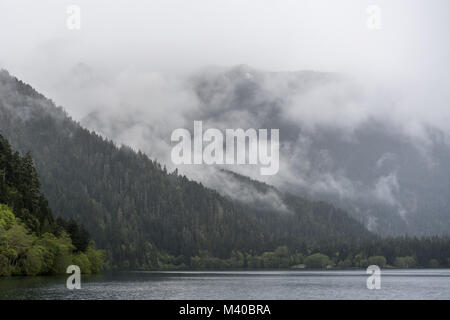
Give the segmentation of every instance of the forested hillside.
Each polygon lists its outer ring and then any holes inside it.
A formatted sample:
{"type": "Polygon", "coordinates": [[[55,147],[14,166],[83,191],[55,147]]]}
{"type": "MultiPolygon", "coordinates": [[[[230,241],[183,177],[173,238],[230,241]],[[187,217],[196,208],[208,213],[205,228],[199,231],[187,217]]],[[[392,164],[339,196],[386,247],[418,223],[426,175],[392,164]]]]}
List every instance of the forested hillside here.
{"type": "Polygon", "coordinates": [[[80,266],[82,273],[97,273],[102,269],[103,261],[103,253],[96,250],[89,242],[89,235],[85,229],[74,221],[66,221],[61,218],[55,220],[45,198],[40,191],[40,184],[35,169],[33,161],[29,153],[22,157],[17,152],[13,152],[8,142],[0,134],[0,276],[11,275],[28,275],[64,273],[67,267],[74,263],[80,266]]]}
{"type": "MultiPolygon", "coordinates": [[[[306,267],[314,268],[335,267],[365,267],[370,264],[389,265],[400,267],[433,267],[450,265],[450,240],[444,237],[422,238],[396,238],[382,239],[369,232],[359,223],[342,211],[329,204],[281,192],[270,186],[230,172],[221,172],[223,181],[233,179],[238,186],[232,199],[219,184],[216,191],[174,172],[170,173],[156,161],[150,159],[144,154],[115,144],[83,128],[59,108],[28,85],[2,71],[0,75],[0,131],[24,157],[11,153],[5,140],[1,171],[4,181],[12,181],[1,185],[1,198],[9,207],[2,206],[0,220],[2,240],[13,225],[24,228],[28,243],[44,246],[49,237],[64,247],[72,241],[78,251],[84,232],[71,219],[85,225],[99,248],[105,249],[110,267],[118,269],[204,268],[267,268],[306,267]],[[53,219],[44,197],[40,194],[38,177],[42,185],[42,191],[55,215],[64,217],[66,221],[53,219]],[[239,195],[246,195],[255,190],[258,194],[254,201],[239,201],[239,195]],[[71,233],[72,240],[62,234],[61,229],[71,233]],[[14,179],[17,191],[11,188],[14,179]],[[74,227],[77,231],[78,237],[73,236],[74,227]],[[31,158],[36,164],[36,173],[31,158]]],[[[24,262],[18,273],[37,273],[23,269],[37,264],[24,262]]],[[[79,253],[77,264],[88,263],[79,253]]],[[[88,258],[94,251],[87,248],[85,254],[88,258]]],[[[22,251],[21,255],[26,262],[29,256],[22,251]]],[[[40,265],[41,270],[49,271],[48,266],[40,265]]]]}
{"type": "MultiPolygon", "coordinates": [[[[368,85],[365,80],[334,73],[309,71],[291,71],[273,72],[241,65],[229,67],[211,67],[193,71],[188,77],[180,77],[180,83],[169,91],[160,92],[155,83],[139,84],[140,91],[133,90],[134,86],[127,86],[129,91],[110,87],[116,99],[111,107],[103,100],[83,104],[81,124],[116,141],[135,146],[153,157],[169,161],[169,137],[173,130],[180,127],[191,128],[194,120],[202,120],[204,128],[215,128],[223,131],[229,128],[279,128],[281,166],[277,174],[263,179],[281,190],[334,204],[362,223],[371,231],[382,236],[415,235],[420,236],[447,235],[450,229],[450,150],[447,130],[441,125],[426,123],[420,118],[413,125],[409,116],[397,119],[392,112],[393,108],[404,104],[403,93],[406,99],[412,95],[406,91],[401,94],[384,82],[368,85]],[[160,109],[168,112],[154,112],[160,109]]],[[[75,91],[92,95],[95,88],[109,85],[94,76],[100,71],[78,65],[77,85],[75,91]]],[[[229,166],[231,170],[259,179],[259,168],[255,166],[229,166]]],[[[207,184],[210,178],[208,174],[198,175],[196,179],[207,184]]],[[[77,107],[77,102],[69,99],[72,107],[77,107]]],[[[189,167],[187,172],[198,171],[189,167]]],[[[91,101],[92,97],[83,100],[91,101]]]]}
{"type": "Polygon", "coordinates": [[[81,222],[87,227],[99,247],[106,250],[112,266],[119,268],[153,268],[161,266],[163,260],[169,263],[190,263],[189,257],[199,254],[200,250],[220,258],[228,258],[233,250],[259,253],[284,244],[292,248],[341,241],[351,241],[372,236],[362,225],[350,218],[343,212],[328,204],[310,202],[304,199],[292,200],[292,205],[288,213],[275,210],[264,210],[252,209],[239,205],[211,190],[174,172],[170,174],[158,163],[150,159],[145,155],[125,147],[120,147],[81,127],[51,102],[28,85],[10,76],[5,70],[0,73],[0,129],[13,146],[24,152],[31,150],[42,184],[43,191],[48,198],[51,207],[56,214],[81,222]]]}

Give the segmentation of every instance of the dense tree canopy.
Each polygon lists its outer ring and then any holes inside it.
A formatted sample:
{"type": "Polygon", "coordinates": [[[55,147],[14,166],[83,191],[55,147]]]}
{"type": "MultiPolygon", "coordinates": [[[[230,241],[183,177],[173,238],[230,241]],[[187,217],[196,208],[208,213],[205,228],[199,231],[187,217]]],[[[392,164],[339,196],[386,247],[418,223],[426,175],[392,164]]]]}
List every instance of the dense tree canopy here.
{"type": "Polygon", "coordinates": [[[30,275],[63,273],[70,264],[78,262],[83,273],[97,272],[101,270],[103,262],[103,253],[94,249],[89,243],[89,234],[74,221],[65,222],[62,218],[54,219],[45,197],[41,194],[39,181],[32,158],[29,153],[22,157],[17,152],[13,152],[8,142],[0,134],[0,275],[30,275]]]}

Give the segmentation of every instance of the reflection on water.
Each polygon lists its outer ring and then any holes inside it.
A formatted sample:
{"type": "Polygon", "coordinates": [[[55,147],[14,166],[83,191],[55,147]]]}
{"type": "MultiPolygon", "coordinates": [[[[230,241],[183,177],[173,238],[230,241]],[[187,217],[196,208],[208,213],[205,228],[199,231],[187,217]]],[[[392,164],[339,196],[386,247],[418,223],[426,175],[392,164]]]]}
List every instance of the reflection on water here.
{"type": "Polygon", "coordinates": [[[340,271],[244,271],[190,272],[118,272],[92,276],[82,276],[82,290],[72,290],[66,288],[66,277],[22,277],[0,278],[0,299],[450,299],[450,269],[437,269],[435,270],[381,270],[381,290],[368,290],[365,283],[368,276],[364,270],[340,271]]]}

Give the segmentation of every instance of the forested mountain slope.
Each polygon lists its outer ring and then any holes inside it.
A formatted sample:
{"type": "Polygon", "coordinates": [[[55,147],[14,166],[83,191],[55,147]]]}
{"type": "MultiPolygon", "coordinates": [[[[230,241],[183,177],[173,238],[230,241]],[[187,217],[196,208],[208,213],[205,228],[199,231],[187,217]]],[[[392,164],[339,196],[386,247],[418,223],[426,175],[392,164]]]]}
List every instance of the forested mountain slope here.
{"type": "Polygon", "coordinates": [[[228,258],[233,250],[260,253],[284,244],[292,249],[314,247],[330,243],[337,247],[340,242],[350,242],[373,237],[362,225],[351,218],[344,212],[322,202],[313,202],[293,196],[286,198],[286,207],[282,210],[250,207],[233,201],[217,192],[174,172],[170,173],[158,163],[150,159],[144,154],[125,147],[118,147],[113,143],[83,128],[52,102],[37,92],[30,86],[9,75],[6,71],[0,71],[0,131],[14,147],[23,152],[30,150],[35,161],[43,192],[55,214],[81,222],[87,227],[98,247],[106,250],[112,267],[123,268],[154,268],[160,266],[165,256],[171,263],[189,262],[190,257],[198,254],[201,250],[219,258],[228,258]]]}
{"type": "MultiPolygon", "coordinates": [[[[153,157],[170,161],[170,133],[177,128],[192,128],[193,121],[202,120],[203,128],[214,128],[223,131],[229,128],[279,128],[280,150],[280,170],[276,175],[264,177],[264,181],[284,191],[333,204],[347,212],[374,233],[384,236],[410,235],[415,236],[446,235],[450,229],[450,140],[444,119],[440,125],[424,116],[417,118],[407,111],[414,105],[424,111],[440,103],[432,93],[416,102],[411,92],[399,90],[393,83],[362,77],[315,71],[289,71],[275,72],[256,69],[249,66],[241,65],[232,67],[210,67],[194,71],[186,77],[180,77],[179,84],[172,86],[170,80],[162,80],[156,84],[149,81],[139,90],[118,90],[119,86],[100,80],[93,68],[86,72],[73,73],[80,84],[71,89],[95,97],[93,88],[107,87],[113,92],[115,109],[96,99],[88,99],[84,110],[89,110],[81,120],[83,125],[116,141],[135,146],[153,157]],[[167,113],[153,111],[160,109],[172,113],[174,117],[166,117],[167,113]]],[[[256,179],[260,179],[259,166],[232,166],[228,169],[256,179]]],[[[209,186],[206,173],[194,177],[209,186]]],[[[196,168],[178,168],[192,177],[196,168]]],[[[428,116],[440,116],[438,112],[429,112],[428,116]]]]}

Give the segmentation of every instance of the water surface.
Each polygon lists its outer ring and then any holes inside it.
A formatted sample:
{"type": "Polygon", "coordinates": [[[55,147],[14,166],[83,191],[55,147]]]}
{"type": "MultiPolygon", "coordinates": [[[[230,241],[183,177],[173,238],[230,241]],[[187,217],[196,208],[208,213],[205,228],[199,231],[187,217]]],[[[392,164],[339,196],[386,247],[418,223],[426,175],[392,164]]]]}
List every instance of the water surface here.
{"type": "Polygon", "coordinates": [[[381,290],[369,290],[366,286],[367,275],[364,270],[338,271],[228,271],[206,272],[116,272],[93,276],[82,276],[82,289],[69,291],[66,287],[66,277],[22,277],[0,278],[0,299],[166,299],[286,299],[290,300],[307,299],[450,299],[450,269],[406,270],[381,270],[381,290]]]}

